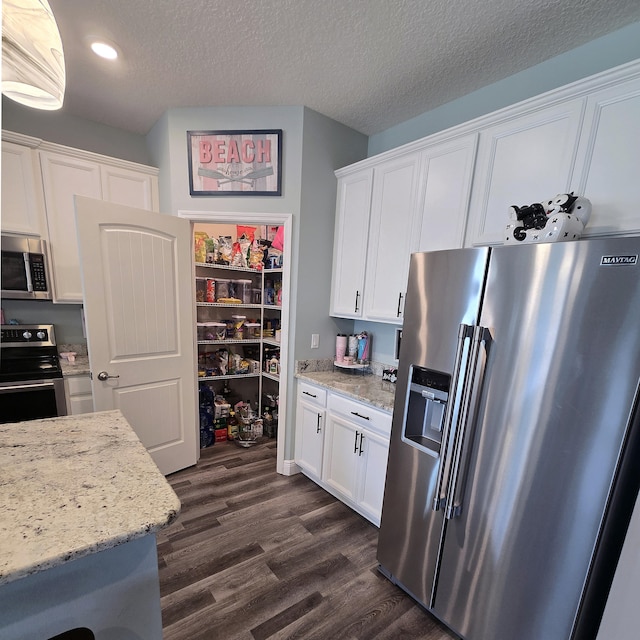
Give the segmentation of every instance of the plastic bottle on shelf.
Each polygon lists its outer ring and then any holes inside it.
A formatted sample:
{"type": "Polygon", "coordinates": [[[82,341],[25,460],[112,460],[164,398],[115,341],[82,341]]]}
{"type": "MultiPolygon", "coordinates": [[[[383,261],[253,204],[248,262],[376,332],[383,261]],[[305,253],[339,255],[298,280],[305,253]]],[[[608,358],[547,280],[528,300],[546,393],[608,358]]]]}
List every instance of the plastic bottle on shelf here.
{"type": "Polygon", "coordinates": [[[227,420],[227,434],[228,440],[234,440],[238,437],[239,433],[239,424],[237,419],[235,415],[235,411],[231,409],[229,417],[227,420]]]}

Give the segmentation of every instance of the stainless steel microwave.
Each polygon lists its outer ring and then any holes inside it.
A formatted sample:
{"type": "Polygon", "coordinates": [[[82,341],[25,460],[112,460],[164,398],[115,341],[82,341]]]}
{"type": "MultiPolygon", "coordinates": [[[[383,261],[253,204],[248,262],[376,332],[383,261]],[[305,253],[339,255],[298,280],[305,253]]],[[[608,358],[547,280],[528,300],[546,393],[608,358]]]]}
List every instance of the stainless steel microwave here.
{"type": "Polygon", "coordinates": [[[45,241],[33,238],[2,235],[1,240],[1,269],[0,273],[2,298],[9,299],[43,299],[47,300],[52,298],[48,271],[46,245],[45,241]]]}

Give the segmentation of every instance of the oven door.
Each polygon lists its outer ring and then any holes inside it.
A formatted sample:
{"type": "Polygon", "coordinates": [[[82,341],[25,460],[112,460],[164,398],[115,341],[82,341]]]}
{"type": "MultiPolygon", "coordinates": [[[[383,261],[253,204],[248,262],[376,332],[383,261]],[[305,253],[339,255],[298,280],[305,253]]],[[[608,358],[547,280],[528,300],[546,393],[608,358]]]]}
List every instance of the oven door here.
{"type": "Polygon", "coordinates": [[[0,383],[0,424],[67,415],[64,385],[64,379],[49,379],[7,382],[0,383]]]}

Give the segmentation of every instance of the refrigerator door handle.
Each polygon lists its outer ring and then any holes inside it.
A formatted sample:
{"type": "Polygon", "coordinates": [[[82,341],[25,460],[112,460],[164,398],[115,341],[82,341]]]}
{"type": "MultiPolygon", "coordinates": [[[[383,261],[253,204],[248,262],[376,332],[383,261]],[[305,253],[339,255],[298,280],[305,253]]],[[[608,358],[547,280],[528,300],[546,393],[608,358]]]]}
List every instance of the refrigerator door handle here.
{"type": "Polygon", "coordinates": [[[432,505],[432,510],[437,511],[445,507],[447,495],[445,481],[450,466],[447,454],[453,419],[457,412],[457,391],[461,374],[461,369],[465,348],[465,340],[472,338],[474,326],[460,323],[453,370],[453,374],[449,396],[450,400],[447,404],[441,441],[440,456],[435,493],[432,505]]]}
{"type": "Polygon", "coordinates": [[[491,337],[489,330],[485,327],[475,326],[473,334],[472,348],[468,368],[469,375],[465,388],[462,406],[462,416],[460,422],[460,428],[456,436],[453,454],[454,458],[449,485],[445,515],[448,520],[460,515],[462,508],[462,504],[465,482],[466,470],[463,466],[462,461],[469,424],[475,422],[475,415],[471,416],[473,399],[477,397],[477,390],[481,387],[484,376],[484,363],[481,372],[477,377],[479,355],[483,342],[486,350],[491,337]]]}

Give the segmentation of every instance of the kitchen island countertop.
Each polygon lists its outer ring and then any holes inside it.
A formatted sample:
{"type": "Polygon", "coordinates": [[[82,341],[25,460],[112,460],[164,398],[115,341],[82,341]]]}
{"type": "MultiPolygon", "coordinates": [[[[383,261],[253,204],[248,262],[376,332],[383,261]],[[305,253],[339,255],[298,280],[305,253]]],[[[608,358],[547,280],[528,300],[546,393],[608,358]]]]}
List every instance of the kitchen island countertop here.
{"type": "Polygon", "coordinates": [[[96,413],[0,425],[0,585],[64,564],[71,560],[99,552],[151,534],[172,522],[180,512],[180,501],[120,411],[116,410],[96,413]]]}

